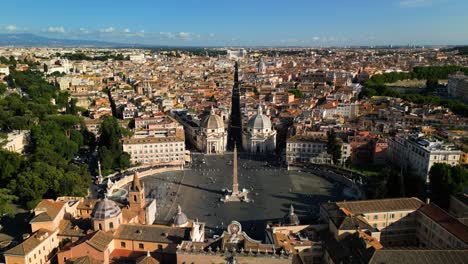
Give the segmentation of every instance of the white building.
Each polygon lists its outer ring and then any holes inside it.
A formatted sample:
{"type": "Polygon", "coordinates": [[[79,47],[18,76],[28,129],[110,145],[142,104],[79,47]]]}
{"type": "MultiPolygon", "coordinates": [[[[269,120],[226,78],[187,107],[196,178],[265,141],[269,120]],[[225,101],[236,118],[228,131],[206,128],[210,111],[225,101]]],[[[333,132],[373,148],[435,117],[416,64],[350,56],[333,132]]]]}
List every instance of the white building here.
{"type": "Polygon", "coordinates": [[[48,74],[51,74],[55,72],[64,73],[70,73],[71,69],[73,69],[73,65],[70,63],[68,59],[60,59],[59,64],[52,64],[48,65],[48,74]]]}
{"type": "Polygon", "coordinates": [[[323,109],[322,114],[323,118],[327,119],[330,118],[336,117],[351,118],[355,118],[359,116],[359,104],[360,103],[357,102],[353,103],[341,103],[336,105],[336,107],[327,108],[323,109]]]}
{"type": "Polygon", "coordinates": [[[294,136],[287,140],[286,149],[286,160],[288,164],[295,163],[306,163],[311,162],[312,158],[317,156],[322,153],[327,151],[327,141],[326,137],[321,137],[299,136],[294,136]]]}
{"type": "Polygon", "coordinates": [[[200,126],[198,133],[196,142],[197,148],[205,153],[210,154],[222,154],[226,151],[227,141],[227,132],[225,128],[223,120],[220,116],[216,115],[214,109],[211,109],[210,114],[203,119],[200,126]]]}
{"type": "Polygon", "coordinates": [[[164,138],[156,137],[146,137],[144,138],[127,138],[123,139],[123,150],[128,153],[133,164],[141,163],[140,164],[165,165],[183,165],[185,162],[185,143],[183,138],[175,137],[168,137],[164,138]]]}
{"type": "Polygon", "coordinates": [[[25,147],[28,143],[29,131],[25,130],[21,131],[15,131],[7,134],[7,138],[4,140],[2,148],[9,151],[19,153],[23,153],[25,147]]]}
{"type": "Polygon", "coordinates": [[[227,56],[229,59],[233,59],[236,60],[244,58],[247,54],[247,51],[244,49],[240,49],[236,50],[227,50],[227,56]]]}
{"type": "Polygon", "coordinates": [[[462,151],[456,149],[453,145],[443,142],[423,137],[419,135],[403,136],[405,135],[399,135],[389,139],[388,153],[390,160],[401,167],[410,169],[412,171],[417,175],[424,178],[429,183],[429,172],[432,166],[436,163],[443,163],[451,165],[458,165],[460,161],[460,156],[462,155],[462,151]]]}
{"type": "Polygon", "coordinates": [[[266,65],[264,61],[262,60],[264,59],[260,59],[259,63],[257,65],[257,73],[262,73],[262,74],[266,73],[266,65]]]}
{"type": "Polygon", "coordinates": [[[145,60],[145,55],[143,54],[134,54],[129,56],[130,61],[138,63],[143,63],[147,60],[145,60]]]}
{"type": "MultiPolygon", "coordinates": [[[[288,164],[301,163],[332,163],[331,158],[330,160],[326,158],[327,150],[327,137],[321,136],[307,136],[297,135],[292,137],[287,140],[286,149],[286,160],[288,164]]],[[[350,155],[350,145],[347,143],[341,143],[340,141],[341,145],[341,153],[342,153],[340,162],[344,162],[350,155]]]]}
{"type": "Polygon", "coordinates": [[[8,76],[10,74],[9,67],[8,65],[0,64],[0,75],[3,75],[8,76]]]}
{"type": "Polygon", "coordinates": [[[263,114],[260,104],[258,108],[257,114],[252,117],[248,122],[246,127],[243,132],[243,138],[242,142],[244,150],[250,152],[257,152],[262,153],[273,152],[276,148],[276,136],[277,132],[272,128],[272,124],[269,117],[263,114]]]}

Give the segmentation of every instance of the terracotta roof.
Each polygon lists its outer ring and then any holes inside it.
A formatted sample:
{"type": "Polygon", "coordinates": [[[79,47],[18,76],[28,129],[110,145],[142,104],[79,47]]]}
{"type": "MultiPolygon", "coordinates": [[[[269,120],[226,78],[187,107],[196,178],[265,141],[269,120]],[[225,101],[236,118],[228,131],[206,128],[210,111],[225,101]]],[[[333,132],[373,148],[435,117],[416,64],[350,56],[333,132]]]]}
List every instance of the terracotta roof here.
{"type": "Polygon", "coordinates": [[[154,258],[148,253],[148,255],[146,256],[140,257],[138,260],[137,258],[136,264],[159,264],[160,262],[154,258]]]}
{"type": "Polygon", "coordinates": [[[468,227],[456,219],[440,208],[433,204],[429,204],[422,207],[417,211],[422,213],[430,218],[449,232],[461,240],[468,245],[468,227]]]}
{"type": "Polygon", "coordinates": [[[41,222],[52,221],[59,213],[62,209],[65,204],[64,202],[56,202],[52,200],[47,199],[43,199],[35,208],[34,211],[37,212],[41,212],[35,216],[30,222],[41,222]]]}
{"type": "Polygon", "coordinates": [[[368,200],[359,201],[341,202],[335,203],[341,208],[345,208],[355,214],[361,214],[379,212],[399,211],[412,210],[416,210],[425,204],[417,198],[413,197],[411,198],[400,198],[390,199],[368,200]]]}
{"type": "Polygon", "coordinates": [[[108,246],[113,240],[113,239],[112,235],[99,230],[88,240],[85,242],[94,248],[102,252],[104,252],[108,246]]]}
{"type": "Polygon", "coordinates": [[[88,230],[92,229],[92,225],[90,217],[86,219],[82,219],[78,220],[77,219],[71,220],[62,220],[60,221],[59,230],[59,235],[64,236],[70,236],[81,237],[86,235],[88,231],[88,230]]]}
{"type": "Polygon", "coordinates": [[[82,256],[84,257],[74,258],[67,260],[67,264],[101,264],[104,262],[102,261],[96,260],[93,258],[89,256],[82,256]]]}
{"type": "Polygon", "coordinates": [[[46,241],[46,238],[50,237],[54,232],[51,231],[46,229],[39,229],[28,238],[21,243],[5,252],[4,254],[7,255],[15,255],[24,256],[30,252],[35,248],[41,244],[42,242],[46,241]]]}
{"type": "Polygon", "coordinates": [[[151,225],[129,224],[125,224],[120,226],[114,235],[114,238],[119,239],[154,242],[173,244],[171,243],[178,244],[182,241],[190,239],[190,228],[186,228],[172,227],[157,225],[151,225]]]}
{"type": "Polygon", "coordinates": [[[431,264],[448,263],[457,264],[468,263],[468,250],[440,250],[418,249],[383,249],[375,252],[369,262],[371,264],[380,264],[384,263],[389,264],[393,263],[398,264],[431,264]]]}
{"type": "Polygon", "coordinates": [[[82,209],[91,210],[93,209],[95,205],[99,200],[95,199],[84,199],[82,202],[81,200],[77,208],[78,209],[82,209]]]}

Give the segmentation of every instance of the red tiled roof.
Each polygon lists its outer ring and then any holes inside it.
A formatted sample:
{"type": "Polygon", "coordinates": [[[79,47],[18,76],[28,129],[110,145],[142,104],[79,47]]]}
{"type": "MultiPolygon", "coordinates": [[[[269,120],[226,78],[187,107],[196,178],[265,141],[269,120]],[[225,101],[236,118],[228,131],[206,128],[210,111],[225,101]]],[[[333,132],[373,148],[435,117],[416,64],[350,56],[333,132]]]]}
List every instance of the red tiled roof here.
{"type": "Polygon", "coordinates": [[[449,232],[467,244],[468,244],[468,227],[463,224],[459,221],[437,206],[432,204],[428,204],[420,208],[419,211],[433,220],[449,232]]]}

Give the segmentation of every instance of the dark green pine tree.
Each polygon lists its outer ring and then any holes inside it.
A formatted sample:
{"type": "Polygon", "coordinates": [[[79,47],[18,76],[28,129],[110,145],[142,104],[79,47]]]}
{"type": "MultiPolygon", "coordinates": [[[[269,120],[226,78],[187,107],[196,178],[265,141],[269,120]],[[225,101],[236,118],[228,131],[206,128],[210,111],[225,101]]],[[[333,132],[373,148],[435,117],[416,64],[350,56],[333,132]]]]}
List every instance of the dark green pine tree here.
{"type": "Polygon", "coordinates": [[[337,164],[341,158],[341,145],[338,141],[334,129],[330,129],[327,133],[327,153],[331,155],[334,164],[337,164]]]}

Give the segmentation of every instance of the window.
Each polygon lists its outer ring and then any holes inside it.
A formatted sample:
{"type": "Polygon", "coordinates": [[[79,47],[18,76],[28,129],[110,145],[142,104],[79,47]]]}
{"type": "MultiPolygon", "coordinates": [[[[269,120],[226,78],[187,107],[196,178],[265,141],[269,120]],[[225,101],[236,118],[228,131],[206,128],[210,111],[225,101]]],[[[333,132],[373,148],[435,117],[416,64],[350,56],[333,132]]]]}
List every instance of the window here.
{"type": "Polygon", "coordinates": [[[139,245],[139,249],[144,249],[144,244],[143,243],[139,243],[138,247],[139,245]]]}
{"type": "Polygon", "coordinates": [[[125,248],[126,247],[126,243],[122,241],[120,244],[121,247],[125,248]]]}
{"type": "Polygon", "coordinates": [[[374,215],[374,220],[377,220],[378,219],[378,215],[374,215]]]}
{"type": "Polygon", "coordinates": [[[109,225],[109,229],[113,229],[114,227],[113,222],[110,222],[109,225]]]}
{"type": "Polygon", "coordinates": [[[102,230],[102,226],[100,222],[98,225],[99,226],[99,230],[102,230]]]}
{"type": "Polygon", "coordinates": [[[396,215],[392,213],[391,215],[390,213],[390,217],[392,220],[395,216],[396,215]]]}

